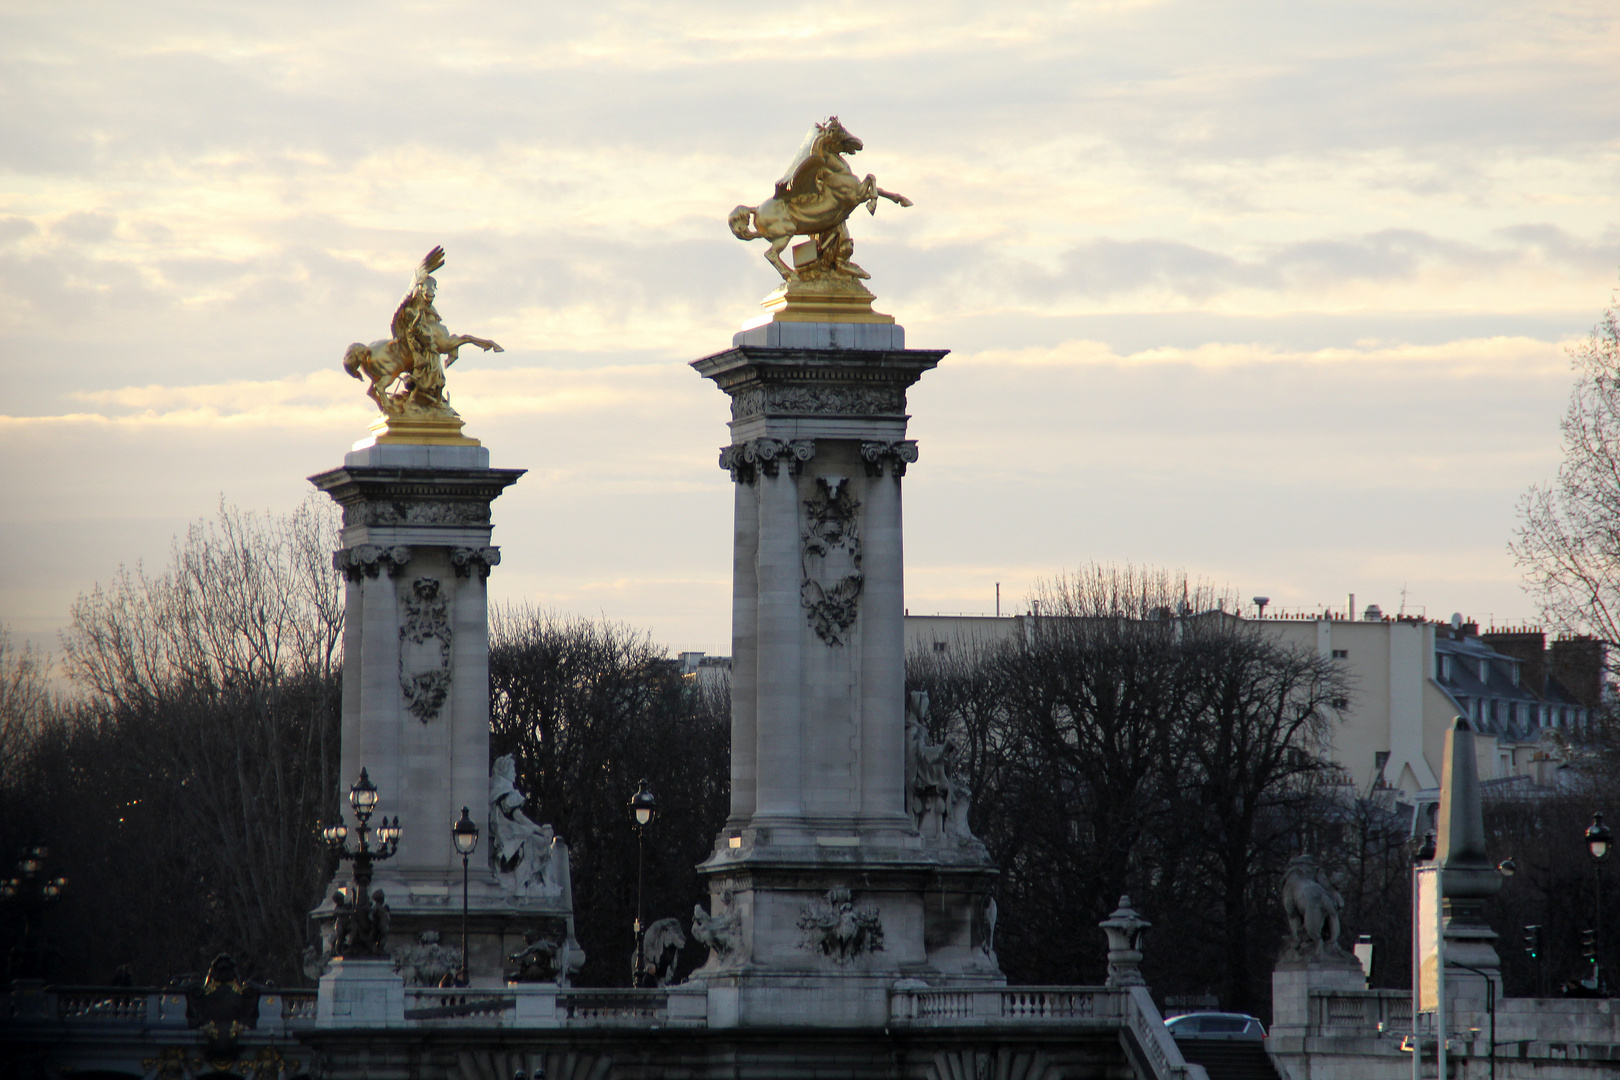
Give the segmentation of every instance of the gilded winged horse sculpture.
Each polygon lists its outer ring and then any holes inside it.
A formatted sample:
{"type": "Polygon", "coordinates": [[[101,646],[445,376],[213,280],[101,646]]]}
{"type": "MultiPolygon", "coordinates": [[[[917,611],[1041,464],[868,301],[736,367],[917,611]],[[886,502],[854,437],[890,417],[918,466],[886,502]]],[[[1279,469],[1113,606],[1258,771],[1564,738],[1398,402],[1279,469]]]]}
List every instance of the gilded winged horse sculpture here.
{"type": "Polygon", "coordinates": [[[491,340],[470,335],[450,335],[434,306],[437,281],[430,275],[445,264],[444,248],[436,246],[426,255],[414,273],[412,287],[393,315],[390,339],[350,344],[344,355],[344,368],[353,379],[369,378],[367,392],[386,416],[456,416],[444,391],[446,368],[455,362],[460,346],[472,344],[486,351],[503,352],[503,348],[491,340]]]}
{"type": "Polygon", "coordinates": [[[834,117],[814,125],[784,176],[776,183],[774,196],[755,207],[738,206],[729,214],[728,225],[740,240],[765,238],[771,242],[764,255],[787,282],[822,277],[869,278],[868,274],[849,259],[854,249],[846,225],[847,218],[863,202],[874,215],[879,196],[906,207],[913,204],[907,197],[879,188],[873,173],[859,179],[842,156],[863,150],[863,143],[834,117]],[[811,265],[795,271],[781,257],[792,237],[799,235],[815,237],[817,260],[811,265]]]}

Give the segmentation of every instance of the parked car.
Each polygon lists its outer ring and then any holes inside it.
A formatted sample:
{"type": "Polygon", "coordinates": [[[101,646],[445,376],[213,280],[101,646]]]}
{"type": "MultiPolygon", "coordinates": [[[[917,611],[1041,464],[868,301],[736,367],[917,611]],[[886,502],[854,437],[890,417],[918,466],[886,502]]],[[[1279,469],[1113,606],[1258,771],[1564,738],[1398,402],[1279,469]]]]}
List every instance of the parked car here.
{"type": "Polygon", "coordinates": [[[1263,1040],[1268,1036],[1263,1024],[1259,1019],[1246,1014],[1214,1012],[1198,1012],[1173,1017],[1165,1021],[1174,1038],[1181,1039],[1263,1040]]]}

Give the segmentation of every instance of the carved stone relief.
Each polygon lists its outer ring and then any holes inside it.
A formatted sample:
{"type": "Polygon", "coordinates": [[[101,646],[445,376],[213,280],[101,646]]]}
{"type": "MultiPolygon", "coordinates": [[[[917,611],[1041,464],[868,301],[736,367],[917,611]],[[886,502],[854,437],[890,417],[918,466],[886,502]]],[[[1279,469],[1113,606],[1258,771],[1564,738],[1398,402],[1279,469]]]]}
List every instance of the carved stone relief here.
{"type": "Polygon", "coordinates": [[[492,567],[500,563],[500,550],[495,547],[456,547],[451,549],[450,556],[451,562],[458,577],[468,578],[476,571],[480,577],[487,579],[492,567]]]}
{"type": "Polygon", "coordinates": [[[892,442],[874,441],[862,441],[861,452],[867,475],[871,477],[882,477],[886,463],[892,476],[901,477],[905,475],[907,465],[918,460],[917,444],[913,439],[892,442]]]}
{"type": "Polygon", "coordinates": [[[440,986],[445,976],[460,969],[462,957],[461,948],[440,944],[440,932],[429,930],[420,932],[416,943],[394,946],[390,951],[397,972],[404,976],[407,985],[426,987],[440,986]]]}
{"type": "Polygon", "coordinates": [[[448,601],[437,578],[421,577],[413,582],[410,591],[403,597],[400,630],[400,684],[408,711],[425,723],[437,716],[447,698],[451,683],[450,657],[452,631],[449,620],[448,601]]]}
{"type": "Polygon", "coordinates": [[[904,390],[893,387],[867,387],[792,385],[775,385],[768,387],[751,387],[740,391],[732,397],[732,414],[735,421],[766,414],[854,415],[897,414],[905,410],[904,390]]]}
{"type": "Polygon", "coordinates": [[[803,908],[796,924],[803,934],[800,947],[824,956],[841,966],[861,954],[882,951],[884,934],[879,914],[875,908],[855,906],[850,889],[833,887],[823,898],[803,908]]]}
{"type": "Polygon", "coordinates": [[[359,525],[376,526],[421,525],[487,526],[492,518],[488,502],[460,501],[365,501],[348,504],[343,509],[343,526],[359,525]]]}
{"type": "Polygon", "coordinates": [[[804,502],[806,514],[803,530],[801,604],[808,611],[810,625],[827,645],[844,645],[845,634],[856,618],[858,600],[864,580],[861,568],[861,543],[857,514],[861,504],[850,496],[847,478],[835,476],[817,476],[814,496],[804,502]]]}
{"type": "Polygon", "coordinates": [[[785,441],[766,437],[721,448],[719,460],[720,467],[728,470],[734,481],[753,483],[760,471],[769,477],[776,477],[783,461],[789,465],[791,475],[797,476],[805,463],[815,455],[815,443],[813,439],[785,441]]]}
{"type": "Polygon", "coordinates": [[[349,580],[358,581],[363,577],[377,578],[379,571],[386,570],[389,577],[393,577],[408,564],[411,558],[410,547],[363,544],[337,550],[333,554],[333,566],[349,580]]]}
{"type": "Polygon", "coordinates": [[[721,894],[718,913],[711,915],[704,911],[701,904],[694,905],[691,927],[693,939],[709,949],[716,964],[723,966],[741,958],[743,944],[741,913],[733,902],[733,895],[729,890],[721,894]]]}

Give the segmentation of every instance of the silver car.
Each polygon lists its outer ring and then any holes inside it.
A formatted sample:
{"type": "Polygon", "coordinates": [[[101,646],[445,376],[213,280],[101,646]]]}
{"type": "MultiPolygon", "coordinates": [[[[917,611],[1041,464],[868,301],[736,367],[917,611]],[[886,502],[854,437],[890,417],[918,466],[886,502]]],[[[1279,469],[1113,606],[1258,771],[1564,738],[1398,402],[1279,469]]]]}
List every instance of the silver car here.
{"type": "Polygon", "coordinates": [[[1247,1040],[1259,1041],[1266,1039],[1267,1033],[1261,1021],[1247,1014],[1215,1012],[1198,1012],[1172,1017],[1165,1024],[1176,1039],[1247,1040]]]}

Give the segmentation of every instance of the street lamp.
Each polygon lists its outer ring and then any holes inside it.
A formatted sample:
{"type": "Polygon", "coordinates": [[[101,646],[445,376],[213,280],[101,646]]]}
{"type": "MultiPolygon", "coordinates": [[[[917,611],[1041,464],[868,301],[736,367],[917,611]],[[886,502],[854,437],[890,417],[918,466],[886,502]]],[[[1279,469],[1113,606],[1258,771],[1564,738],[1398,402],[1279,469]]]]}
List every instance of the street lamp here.
{"type": "Polygon", "coordinates": [[[638,850],[637,904],[634,927],[636,943],[632,975],[632,985],[640,988],[643,978],[643,948],[642,895],[644,860],[644,840],[645,832],[657,815],[657,803],[646,778],[639,781],[638,789],[629,801],[629,808],[637,830],[638,850]]]}
{"type": "Polygon", "coordinates": [[[67,884],[66,877],[45,878],[44,867],[50,849],[36,838],[22,849],[16,864],[17,875],[0,882],[0,900],[16,902],[22,910],[24,924],[23,943],[14,955],[17,970],[12,973],[20,977],[44,977],[44,955],[36,940],[36,935],[46,907],[59,899],[67,884]]]}
{"type": "Polygon", "coordinates": [[[349,800],[357,821],[358,849],[351,852],[345,843],[348,833],[347,827],[340,819],[323,828],[322,835],[339,859],[353,862],[354,895],[352,912],[339,909],[337,931],[333,945],[334,954],[347,958],[376,958],[384,955],[386,931],[386,908],[379,903],[375,908],[369,891],[373,864],[394,856],[402,832],[397,815],[391,821],[385,816],[374,830],[368,824],[378,800],[378,791],[363,767],[359,780],[350,789],[349,800]],[[367,840],[374,831],[380,845],[374,851],[367,840]]]}
{"type": "Polygon", "coordinates": [[[452,837],[455,849],[462,856],[463,865],[462,964],[457,980],[459,985],[469,985],[468,962],[468,890],[469,857],[477,847],[479,836],[478,826],[471,820],[468,807],[463,806],[460,819],[453,824],[452,837]]]}
{"type": "Polygon", "coordinates": [[[1594,813],[1592,824],[1585,830],[1584,837],[1594,869],[1595,909],[1593,928],[1591,932],[1591,958],[1593,966],[1593,990],[1600,995],[1604,994],[1601,959],[1602,939],[1602,867],[1613,848],[1613,834],[1611,829],[1603,824],[1602,813],[1594,813]]]}

